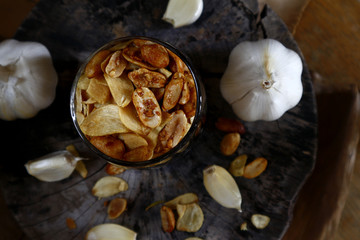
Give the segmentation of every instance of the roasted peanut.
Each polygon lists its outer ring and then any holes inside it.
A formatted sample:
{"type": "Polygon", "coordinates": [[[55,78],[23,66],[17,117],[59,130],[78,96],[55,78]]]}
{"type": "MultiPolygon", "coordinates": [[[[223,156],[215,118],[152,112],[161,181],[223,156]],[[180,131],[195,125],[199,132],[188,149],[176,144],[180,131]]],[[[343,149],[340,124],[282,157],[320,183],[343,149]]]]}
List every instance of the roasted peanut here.
{"type": "Polygon", "coordinates": [[[126,209],[127,205],[127,200],[123,198],[115,198],[111,200],[108,206],[107,212],[108,214],[108,218],[111,219],[115,219],[121,215],[126,209]]]}
{"type": "Polygon", "coordinates": [[[184,73],[185,69],[187,68],[184,62],[175,54],[172,51],[168,50],[168,51],[170,58],[169,67],[172,72],[179,72],[184,73]]]}
{"type": "Polygon", "coordinates": [[[154,128],[161,124],[161,110],[159,105],[152,91],[145,87],[141,87],[143,88],[137,88],[133,93],[132,100],[138,115],[141,121],[146,127],[154,128]]]}
{"type": "Polygon", "coordinates": [[[238,120],[236,119],[232,119],[220,117],[221,118],[218,118],[216,123],[215,124],[216,128],[222,131],[227,132],[237,132],[240,134],[244,134],[245,132],[245,128],[243,124],[238,120]]]}
{"type": "Polygon", "coordinates": [[[169,62],[169,56],[167,51],[166,48],[158,44],[143,44],[140,49],[141,49],[141,54],[144,60],[149,63],[153,66],[157,68],[164,68],[168,66],[169,62]]]}
{"type": "Polygon", "coordinates": [[[113,53],[110,58],[105,69],[105,73],[112,77],[119,77],[123,72],[127,65],[127,61],[125,59],[122,55],[121,51],[117,51],[113,53]]]}
{"type": "Polygon", "coordinates": [[[108,50],[102,50],[95,54],[90,60],[86,66],[84,71],[85,75],[89,78],[95,77],[97,75],[102,74],[101,64],[107,57],[110,53],[110,51],[108,50]]]}
{"type": "Polygon", "coordinates": [[[77,226],[75,221],[73,220],[75,219],[70,218],[66,218],[66,224],[69,229],[76,229],[77,226]]]}
{"type": "Polygon", "coordinates": [[[150,64],[144,61],[141,55],[141,51],[140,48],[132,44],[131,44],[125,48],[122,52],[123,57],[129,62],[141,67],[143,67],[152,70],[156,70],[156,67],[154,67],[150,64]]]}
{"type": "Polygon", "coordinates": [[[165,88],[153,88],[149,89],[154,93],[155,96],[158,101],[158,102],[162,100],[165,92],[165,88]]]}
{"type": "Polygon", "coordinates": [[[266,168],[268,163],[266,159],[262,157],[258,157],[260,158],[257,158],[245,166],[243,177],[250,179],[258,176],[263,172],[264,172],[266,168]]]}
{"type": "Polygon", "coordinates": [[[232,155],[237,149],[240,143],[240,134],[238,133],[227,133],[223,138],[220,144],[220,149],[223,154],[227,156],[232,155]]]}
{"type": "Polygon", "coordinates": [[[244,173],[245,165],[247,160],[247,156],[246,153],[235,158],[231,163],[229,169],[229,171],[233,176],[238,177],[243,175],[244,173]]]}
{"type": "Polygon", "coordinates": [[[171,119],[160,132],[158,138],[162,147],[165,148],[172,148],[176,146],[185,135],[187,131],[187,120],[186,116],[182,110],[177,110],[174,114],[171,119]]]}
{"type": "Polygon", "coordinates": [[[168,232],[172,232],[175,228],[175,217],[173,211],[169,207],[163,206],[162,207],[160,210],[161,219],[162,227],[163,231],[168,232]]]}
{"type": "Polygon", "coordinates": [[[105,154],[116,159],[123,159],[123,155],[125,151],[125,147],[122,141],[114,137],[110,136],[99,136],[97,137],[93,137],[90,139],[90,143],[92,144],[98,149],[105,154]]]}
{"type": "Polygon", "coordinates": [[[191,95],[189,86],[189,82],[185,77],[185,79],[182,92],[181,95],[181,96],[178,103],[182,105],[186,104],[189,100],[191,95]]]}
{"type": "Polygon", "coordinates": [[[184,81],[184,75],[178,72],[173,75],[173,76],[170,82],[166,85],[165,90],[163,101],[162,109],[165,111],[168,111],[175,107],[178,102],[182,92],[184,81]]]}
{"type": "Polygon", "coordinates": [[[152,88],[161,88],[165,86],[166,82],[166,77],[162,74],[158,72],[152,71],[150,71],[145,68],[141,68],[136,70],[129,72],[128,76],[129,78],[134,84],[137,88],[145,87],[152,88]]]}

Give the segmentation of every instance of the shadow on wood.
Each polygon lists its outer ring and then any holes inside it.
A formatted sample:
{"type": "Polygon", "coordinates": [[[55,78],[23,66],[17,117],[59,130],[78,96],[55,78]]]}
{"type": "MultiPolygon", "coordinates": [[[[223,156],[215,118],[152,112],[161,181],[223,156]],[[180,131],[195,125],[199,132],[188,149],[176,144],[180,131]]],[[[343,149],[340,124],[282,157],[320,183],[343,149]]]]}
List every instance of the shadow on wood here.
{"type": "Polygon", "coordinates": [[[338,226],[349,188],[349,183],[353,173],[353,168],[356,157],[356,152],[359,139],[359,115],[360,99],[358,90],[356,86],[351,86],[350,90],[344,90],[328,93],[321,93],[317,94],[319,127],[319,140],[317,160],[314,171],[305,184],[298,197],[294,210],[293,220],[283,240],[301,240],[305,239],[310,240],[325,240],[333,239],[338,226]]]}

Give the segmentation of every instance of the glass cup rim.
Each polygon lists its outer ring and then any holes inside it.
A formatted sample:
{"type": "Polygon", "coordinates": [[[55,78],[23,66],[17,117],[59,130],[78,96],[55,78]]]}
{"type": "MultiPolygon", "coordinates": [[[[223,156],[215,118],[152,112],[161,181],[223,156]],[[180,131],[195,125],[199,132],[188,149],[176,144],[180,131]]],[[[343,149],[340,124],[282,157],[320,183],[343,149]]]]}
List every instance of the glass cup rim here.
{"type": "Polygon", "coordinates": [[[148,168],[164,164],[170,160],[173,156],[187,146],[186,145],[194,136],[198,128],[201,121],[201,117],[203,110],[202,101],[204,101],[202,94],[206,94],[201,91],[201,80],[189,58],[179,50],[169,43],[152,37],[140,36],[127,36],[114,39],[102,45],[102,46],[91,53],[80,66],[77,72],[71,88],[70,97],[70,111],[72,120],[76,130],[85,144],[101,158],[113,164],[129,168],[148,168]],[[114,45],[120,42],[125,42],[133,39],[137,39],[148,40],[160,44],[173,52],[185,63],[193,77],[197,95],[195,116],[190,128],[178,144],[167,152],[155,158],[144,161],[132,162],[123,160],[115,159],[103,153],[93,145],[90,142],[80,128],[77,119],[75,105],[75,96],[77,84],[87,64],[92,57],[101,50],[111,48],[111,45],[114,45]]]}

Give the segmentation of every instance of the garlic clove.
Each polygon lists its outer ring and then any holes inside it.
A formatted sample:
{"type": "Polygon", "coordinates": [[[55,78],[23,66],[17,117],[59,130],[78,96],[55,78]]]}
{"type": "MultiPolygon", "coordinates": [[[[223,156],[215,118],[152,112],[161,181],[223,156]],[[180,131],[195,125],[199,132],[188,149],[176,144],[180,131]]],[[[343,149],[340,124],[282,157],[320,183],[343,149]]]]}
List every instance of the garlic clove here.
{"type": "Polygon", "coordinates": [[[176,28],[194,23],[200,16],[203,10],[203,0],[169,0],[167,7],[162,19],[165,21],[170,23],[176,28]]]}
{"type": "Polygon", "coordinates": [[[126,191],[128,188],[128,183],[124,180],[121,178],[113,176],[106,176],[101,178],[97,181],[92,189],[92,194],[100,198],[113,196],[114,195],[123,191],[126,191]]]}
{"type": "Polygon", "coordinates": [[[237,184],[234,179],[228,171],[222,167],[217,165],[213,165],[208,167],[203,170],[203,174],[204,178],[203,179],[205,188],[212,198],[216,201],[221,205],[228,208],[233,208],[238,209],[241,213],[241,206],[242,198],[237,184]]]}
{"type": "Polygon", "coordinates": [[[108,223],[104,223],[106,224],[100,224],[90,229],[87,233],[84,240],[135,240],[137,235],[137,233],[125,227],[118,224],[108,223]]]}
{"type": "Polygon", "coordinates": [[[83,158],[75,156],[68,151],[64,150],[48,154],[40,158],[34,160],[28,161],[25,165],[27,172],[31,175],[42,181],[49,182],[53,182],[62,180],[69,177],[72,173],[76,167],[78,161],[85,159],[83,158]]]}
{"type": "Polygon", "coordinates": [[[253,214],[251,217],[251,221],[254,226],[258,229],[263,229],[267,227],[270,221],[270,217],[269,217],[265,215],[259,214],[253,214]]]}

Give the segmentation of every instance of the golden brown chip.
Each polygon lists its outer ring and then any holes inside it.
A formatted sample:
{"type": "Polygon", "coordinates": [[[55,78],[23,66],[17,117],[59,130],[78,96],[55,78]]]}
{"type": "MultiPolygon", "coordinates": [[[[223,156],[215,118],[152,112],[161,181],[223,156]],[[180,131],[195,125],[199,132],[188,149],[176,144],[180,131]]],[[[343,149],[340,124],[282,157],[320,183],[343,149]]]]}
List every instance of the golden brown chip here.
{"type": "Polygon", "coordinates": [[[150,132],[150,128],[147,127],[143,125],[139,118],[138,118],[136,110],[133,104],[129,104],[128,106],[121,108],[120,106],[119,111],[120,109],[119,114],[121,120],[127,128],[134,132],[139,134],[142,135],[146,135],[150,132]]]}
{"type": "Polygon", "coordinates": [[[109,101],[111,96],[109,87],[107,85],[103,76],[101,76],[99,77],[91,78],[90,81],[89,85],[86,91],[90,98],[101,104],[103,104],[109,101]]]}
{"type": "Polygon", "coordinates": [[[147,146],[148,144],[146,140],[147,139],[145,139],[139,135],[135,133],[123,133],[119,135],[119,138],[124,141],[124,143],[128,149],[132,150],[133,149],[144,146],[147,146]]]}
{"type": "Polygon", "coordinates": [[[119,107],[113,104],[109,104],[102,107],[91,112],[83,121],[80,126],[81,129],[85,135],[92,136],[102,136],[111,134],[128,132],[129,131],[124,125],[120,119],[119,114],[119,107]]]}
{"type": "Polygon", "coordinates": [[[108,218],[111,219],[115,219],[121,215],[126,209],[127,205],[127,200],[123,198],[115,198],[111,200],[108,206],[107,212],[108,214],[108,218]]]}
{"type": "Polygon", "coordinates": [[[113,158],[121,160],[125,151],[125,147],[122,141],[112,136],[95,136],[90,139],[90,143],[92,144],[99,150],[105,154],[113,158]]]}
{"type": "Polygon", "coordinates": [[[121,107],[125,107],[131,102],[132,96],[134,89],[132,82],[125,76],[123,75],[119,77],[110,77],[109,75],[105,74],[104,75],[107,83],[109,87],[111,93],[117,105],[121,107]]]}
{"type": "Polygon", "coordinates": [[[198,204],[196,203],[193,203],[184,205],[178,203],[177,208],[177,212],[179,217],[176,224],[176,229],[180,231],[192,232],[196,232],[200,229],[202,225],[204,220],[204,216],[202,210],[198,204]]]}
{"type": "Polygon", "coordinates": [[[110,53],[110,51],[108,50],[102,50],[95,54],[90,60],[86,66],[84,71],[86,76],[89,78],[96,77],[94,76],[98,75],[102,74],[101,64],[107,57],[110,53]]]}

